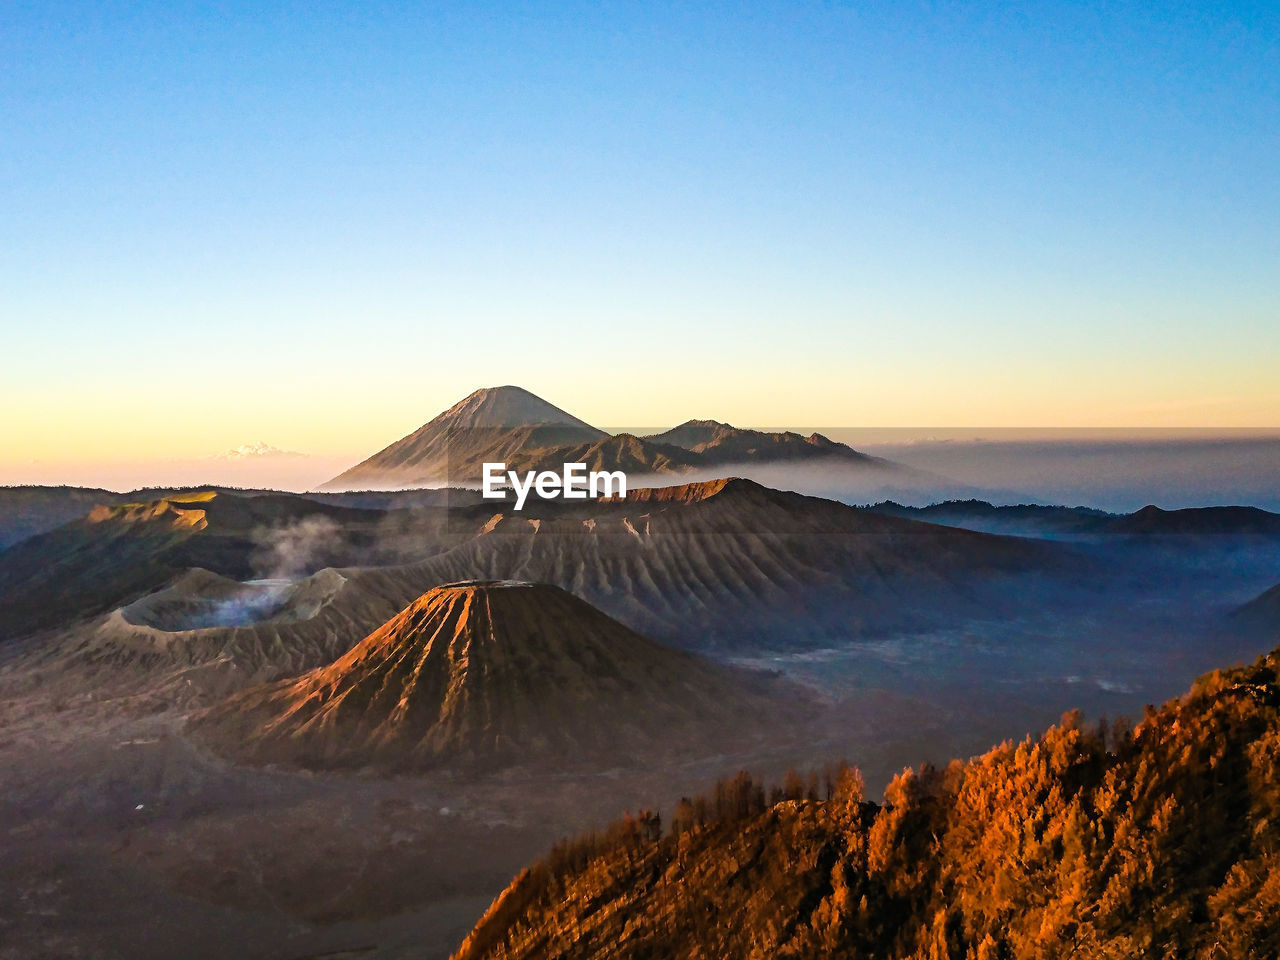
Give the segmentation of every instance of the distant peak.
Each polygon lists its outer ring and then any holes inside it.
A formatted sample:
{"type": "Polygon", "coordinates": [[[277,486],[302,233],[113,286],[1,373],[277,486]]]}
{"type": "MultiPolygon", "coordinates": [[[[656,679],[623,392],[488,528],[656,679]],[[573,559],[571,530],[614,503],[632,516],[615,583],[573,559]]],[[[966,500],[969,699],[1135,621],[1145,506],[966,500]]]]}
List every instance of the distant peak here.
{"type": "Polygon", "coordinates": [[[579,427],[605,435],[585,422],[527,390],[512,384],[478,389],[462,399],[432,421],[432,424],[444,424],[467,428],[491,428],[508,429],[549,424],[579,427]]]}
{"type": "Polygon", "coordinates": [[[525,397],[532,397],[535,399],[540,399],[530,391],[517,385],[508,384],[495,386],[479,388],[471,393],[467,399],[476,397],[499,396],[505,394],[516,394],[525,397]]]}
{"type": "Polygon", "coordinates": [[[213,456],[207,459],[226,461],[240,461],[260,459],[293,459],[302,458],[306,455],[295,451],[285,450],[263,442],[259,441],[254,443],[247,443],[213,456]]]}
{"type": "Polygon", "coordinates": [[[737,429],[727,422],[717,421],[713,419],[690,419],[679,425],[681,427],[690,427],[719,428],[731,430],[737,429]]]}

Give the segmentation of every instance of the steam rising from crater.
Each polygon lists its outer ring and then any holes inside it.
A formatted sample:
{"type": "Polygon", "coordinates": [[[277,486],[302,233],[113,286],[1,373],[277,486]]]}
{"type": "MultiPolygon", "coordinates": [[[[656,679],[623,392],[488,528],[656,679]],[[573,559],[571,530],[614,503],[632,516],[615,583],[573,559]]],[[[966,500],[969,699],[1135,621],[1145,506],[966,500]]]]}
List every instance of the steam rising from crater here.
{"type": "Polygon", "coordinates": [[[304,575],[337,551],[343,541],[341,528],[331,519],[322,515],[313,515],[283,526],[255,530],[254,538],[260,545],[250,559],[255,571],[255,579],[292,581],[304,575]]]}
{"type": "Polygon", "coordinates": [[[258,528],[253,537],[259,545],[250,558],[256,577],[243,585],[244,589],[212,603],[200,625],[211,627],[237,627],[250,626],[281,614],[289,604],[289,596],[294,582],[325,563],[327,558],[336,554],[343,544],[342,529],[331,519],[322,515],[312,515],[282,526],[258,528]]]}

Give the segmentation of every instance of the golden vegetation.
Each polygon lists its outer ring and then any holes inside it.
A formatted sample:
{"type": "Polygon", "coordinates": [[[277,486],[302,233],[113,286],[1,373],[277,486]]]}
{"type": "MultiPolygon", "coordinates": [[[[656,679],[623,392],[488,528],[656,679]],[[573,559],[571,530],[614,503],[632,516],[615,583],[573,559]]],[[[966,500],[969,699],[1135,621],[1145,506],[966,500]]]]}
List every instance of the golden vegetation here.
{"type": "Polygon", "coordinates": [[[1084,725],[1074,712],[1034,742],[1006,743],[968,762],[904,772],[890,783],[882,806],[863,800],[860,777],[847,770],[806,782],[795,776],[769,795],[745,773],[704,797],[683,801],[666,831],[653,813],[625,819],[602,833],[563,844],[520,875],[490,909],[456,955],[457,960],[486,958],[799,957],[1000,960],[1004,958],[1247,958],[1280,956],[1280,650],[1250,666],[1203,677],[1186,696],[1148,712],[1140,724],[1084,725]]]}

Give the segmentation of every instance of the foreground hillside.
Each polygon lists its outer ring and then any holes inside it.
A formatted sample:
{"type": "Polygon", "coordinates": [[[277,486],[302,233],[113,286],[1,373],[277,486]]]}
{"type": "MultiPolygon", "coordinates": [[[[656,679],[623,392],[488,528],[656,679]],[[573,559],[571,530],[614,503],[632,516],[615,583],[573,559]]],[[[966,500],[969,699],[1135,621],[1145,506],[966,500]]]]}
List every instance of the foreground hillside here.
{"type": "Polygon", "coordinates": [[[1207,675],[1185,697],[1149,711],[1140,725],[1086,728],[1071,714],[1037,741],[1003,745],[971,761],[902,774],[890,784],[883,805],[866,802],[857,775],[846,772],[823,789],[797,781],[769,797],[746,776],[719,785],[712,796],[681,805],[666,832],[647,814],[561,848],[519,876],[488,912],[456,955],[457,960],[496,958],[787,957],[968,958],[1146,957],[1247,958],[1280,956],[1280,654],[1279,650],[1251,666],[1207,675]]]}

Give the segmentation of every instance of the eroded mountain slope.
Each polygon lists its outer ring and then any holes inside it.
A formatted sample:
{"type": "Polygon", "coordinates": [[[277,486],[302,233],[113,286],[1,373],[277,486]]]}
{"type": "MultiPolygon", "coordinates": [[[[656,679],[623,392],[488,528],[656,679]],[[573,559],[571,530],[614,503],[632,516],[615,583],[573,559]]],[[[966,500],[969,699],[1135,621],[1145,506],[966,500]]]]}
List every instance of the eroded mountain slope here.
{"type": "Polygon", "coordinates": [[[244,691],[195,720],[193,731],[224,753],[260,762],[279,762],[311,767],[372,766],[404,771],[446,765],[492,771],[496,766],[535,763],[557,767],[635,762],[763,731],[767,713],[777,710],[747,675],[653,643],[565,591],[552,586],[508,581],[453,584],[431,589],[333,663],[294,679],[244,691]]]}

